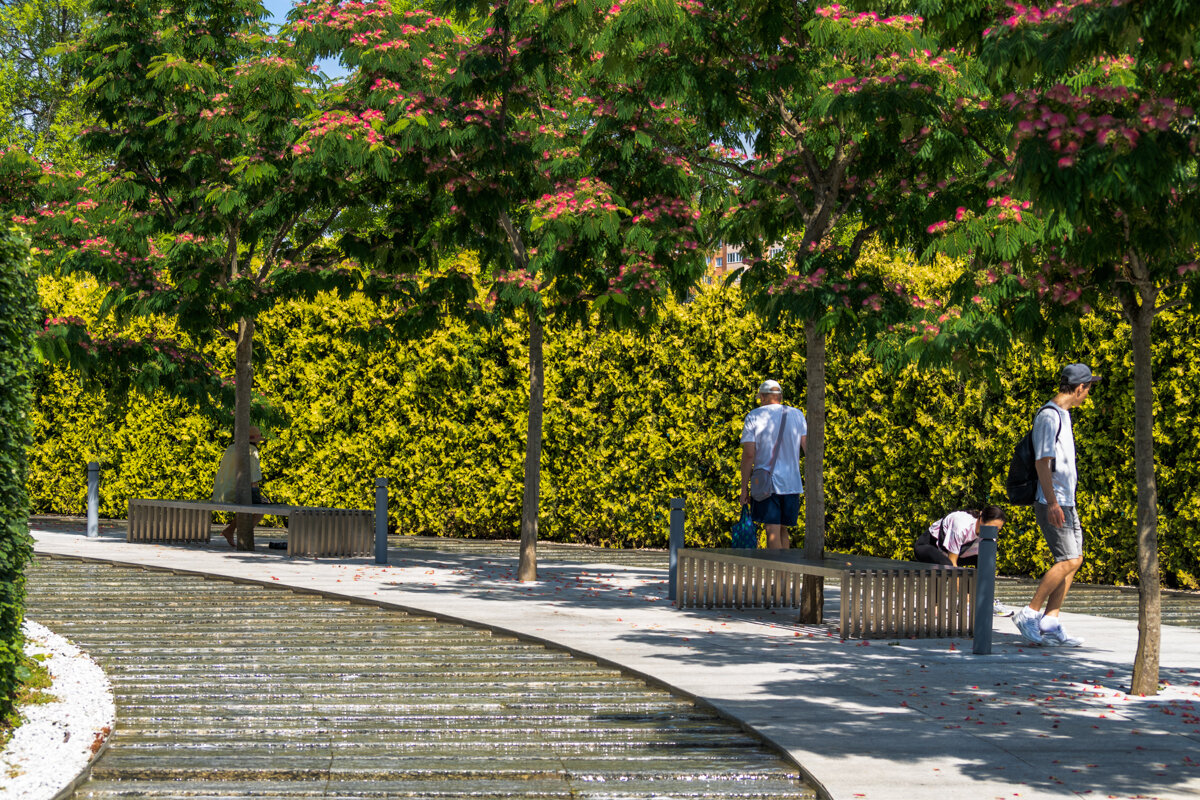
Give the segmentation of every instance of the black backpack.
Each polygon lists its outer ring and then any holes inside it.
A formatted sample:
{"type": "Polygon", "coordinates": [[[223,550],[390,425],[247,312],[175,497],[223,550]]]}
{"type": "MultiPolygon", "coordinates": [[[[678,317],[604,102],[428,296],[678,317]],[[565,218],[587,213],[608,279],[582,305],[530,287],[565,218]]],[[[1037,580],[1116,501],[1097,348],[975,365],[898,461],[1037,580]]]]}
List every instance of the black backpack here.
{"type": "MultiPolygon", "coordinates": [[[[1015,447],[1010,463],[1006,483],[1006,492],[1009,502],[1015,505],[1031,505],[1035,502],[1038,485],[1038,478],[1036,470],[1031,425],[1031,430],[1022,437],[1015,447]]],[[[1055,445],[1061,432],[1061,418],[1056,413],[1056,418],[1059,424],[1055,437],[1055,445]]],[[[1052,404],[1048,403],[1038,409],[1034,416],[1034,421],[1040,412],[1052,404]]],[[[1051,473],[1056,468],[1052,457],[1050,465],[1051,473]]]]}

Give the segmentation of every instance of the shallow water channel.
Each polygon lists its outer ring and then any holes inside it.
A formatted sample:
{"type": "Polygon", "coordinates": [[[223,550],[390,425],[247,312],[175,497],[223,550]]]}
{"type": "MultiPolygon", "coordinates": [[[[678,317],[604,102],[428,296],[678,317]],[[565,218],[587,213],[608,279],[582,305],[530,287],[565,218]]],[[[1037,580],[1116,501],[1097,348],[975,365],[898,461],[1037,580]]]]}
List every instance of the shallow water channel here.
{"type": "Polygon", "coordinates": [[[794,769],[743,731],[684,700],[606,667],[532,644],[426,618],[290,592],[159,572],[41,557],[28,573],[28,616],[69,638],[92,655],[108,673],[117,695],[117,732],[77,798],[464,798],[763,798],[814,798],[794,769]]]}

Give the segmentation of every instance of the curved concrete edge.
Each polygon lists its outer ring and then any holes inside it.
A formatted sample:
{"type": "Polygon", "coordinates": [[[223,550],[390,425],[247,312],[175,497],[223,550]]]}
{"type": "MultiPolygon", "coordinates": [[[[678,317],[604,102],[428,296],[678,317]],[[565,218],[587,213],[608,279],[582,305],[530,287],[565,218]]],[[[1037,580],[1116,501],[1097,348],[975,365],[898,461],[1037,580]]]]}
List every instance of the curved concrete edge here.
{"type": "MultiPolygon", "coordinates": [[[[158,566],[120,559],[41,553],[44,557],[57,558],[222,580],[234,583],[288,591],[396,611],[480,630],[485,630],[568,653],[574,656],[590,660],[646,682],[650,685],[687,700],[725,720],[761,741],[783,760],[792,766],[815,791],[820,800],[834,800],[833,795],[819,779],[795,759],[788,750],[773,738],[722,706],[650,673],[640,670],[593,651],[559,641],[553,638],[479,621],[424,607],[370,599],[351,593],[294,585],[282,580],[263,580],[201,570],[158,566]]],[[[52,800],[65,800],[64,796],[52,800]]]]}
{"type": "Polygon", "coordinates": [[[23,721],[0,756],[0,797],[19,797],[25,800],[66,800],[89,778],[93,766],[106,752],[116,725],[116,705],[111,683],[101,667],[86,653],[70,641],[28,618],[24,624],[27,654],[47,654],[44,664],[51,674],[52,684],[47,692],[57,698],[56,702],[19,708],[23,721]]]}

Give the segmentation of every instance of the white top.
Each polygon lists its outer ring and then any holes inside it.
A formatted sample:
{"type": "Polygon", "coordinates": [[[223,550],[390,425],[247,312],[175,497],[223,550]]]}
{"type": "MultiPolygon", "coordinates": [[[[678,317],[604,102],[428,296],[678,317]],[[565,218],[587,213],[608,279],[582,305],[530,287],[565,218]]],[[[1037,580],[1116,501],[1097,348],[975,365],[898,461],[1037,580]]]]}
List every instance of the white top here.
{"type": "Polygon", "coordinates": [[[977,554],[979,542],[975,527],[977,520],[973,515],[964,511],[956,511],[931,524],[929,531],[931,537],[935,542],[940,540],[943,549],[961,557],[968,557],[977,554]]]}
{"type": "Polygon", "coordinates": [[[743,445],[753,442],[756,446],[754,469],[768,468],[785,410],[787,414],[787,424],[772,473],[773,490],[777,494],[803,494],[803,486],[800,460],[802,456],[801,439],[808,432],[804,415],[799,409],[779,404],[768,404],[754,409],[746,416],[740,441],[743,445]]]}
{"type": "MultiPolygon", "coordinates": [[[[1051,402],[1035,416],[1032,440],[1035,460],[1050,457],[1055,458],[1052,486],[1059,505],[1065,507],[1074,507],[1077,478],[1076,456],[1071,418],[1068,411],[1051,402]],[[1057,432],[1057,445],[1054,440],[1057,432]],[[1059,418],[1056,422],[1055,412],[1059,418]]],[[[1039,481],[1036,494],[1036,502],[1047,503],[1039,481]]]]}
{"type": "MultiPolygon", "coordinates": [[[[236,494],[237,462],[235,451],[235,445],[231,444],[224,453],[214,480],[213,501],[218,502],[235,502],[236,494]]],[[[256,447],[250,444],[250,476],[252,485],[261,482],[262,478],[259,455],[256,447]]]]}

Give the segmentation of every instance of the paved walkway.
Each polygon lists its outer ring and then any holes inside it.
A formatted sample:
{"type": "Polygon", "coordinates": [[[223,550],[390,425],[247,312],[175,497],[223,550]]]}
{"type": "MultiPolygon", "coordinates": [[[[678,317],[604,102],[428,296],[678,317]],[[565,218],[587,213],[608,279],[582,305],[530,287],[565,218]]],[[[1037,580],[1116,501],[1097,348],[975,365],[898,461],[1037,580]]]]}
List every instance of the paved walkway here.
{"type": "Polygon", "coordinates": [[[371,560],[289,560],[277,551],[234,553],[221,541],[208,547],[125,544],[120,530],[108,528],[99,540],[87,540],[80,530],[36,531],[37,551],[181,571],[196,572],[362,600],[497,629],[544,642],[623,668],[686,694],[743,723],[788,754],[826,797],[910,800],[925,798],[1200,798],[1200,630],[1164,626],[1162,676],[1168,687],[1157,698],[1124,695],[1136,642],[1136,623],[1078,614],[1063,615],[1069,631],[1088,640],[1080,649],[1025,648],[1007,621],[998,621],[993,656],[974,657],[968,640],[841,641],[828,628],[795,626],[790,613],[677,610],[666,600],[666,572],[648,567],[558,561],[542,564],[538,583],[517,583],[512,558],[421,550],[391,550],[388,567],[375,567],[371,560]]]}

